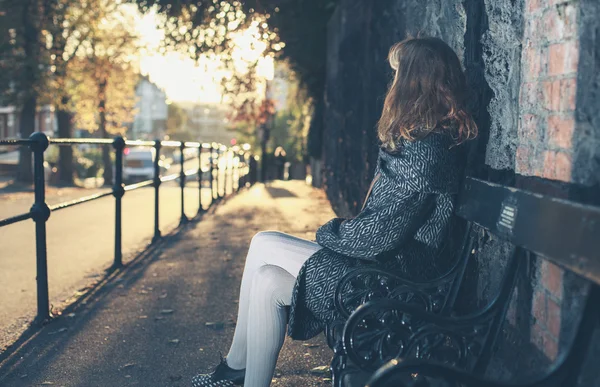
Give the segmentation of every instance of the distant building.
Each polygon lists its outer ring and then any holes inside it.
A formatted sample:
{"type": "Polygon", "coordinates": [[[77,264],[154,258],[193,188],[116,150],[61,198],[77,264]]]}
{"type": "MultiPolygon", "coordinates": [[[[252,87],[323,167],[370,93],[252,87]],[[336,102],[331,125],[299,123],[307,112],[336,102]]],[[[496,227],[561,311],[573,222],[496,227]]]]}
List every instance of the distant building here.
{"type": "Polygon", "coordinates": [[[235,132],[228,129],[228,109],[222,105],[216,104],[204,104],[178,103],[186,112],[188,117],[187,130],[194,135],[197,140],[203,142],[215,142],[230,145],[233,138],[234,140],[236,136],[235,132]]]}
{"type": "MultiPolygon", "coordinates": [[[[20,138],[19,127],[19,117],[20,111],[14,106],[0,106],[0,139],[15,138],[20,138]]],[[[39,131],[44,133],[50,137],[55,137],[57,132],[58,127],[55,110],[52,105],[42,105],[37,108],[34,131],[39,131]]]]}
{"type": "Polygon", "coordinates": [[[130,131],[129,136],[136,139],[147,139],[162,138],[166,132],[166,124],[168,115],[168,111],[166,93],[146,77],[142,77],[136,88],[136,95],[138,99],[136,106],[137,113],[130,131]]]}
{"type": "Polygon", "coordinates": [[[5,107],[0,107],[0,139],[17,138],[18,127],[16,117],[15,110],[16,110],[14,106],[7,106],[5,107]]]}

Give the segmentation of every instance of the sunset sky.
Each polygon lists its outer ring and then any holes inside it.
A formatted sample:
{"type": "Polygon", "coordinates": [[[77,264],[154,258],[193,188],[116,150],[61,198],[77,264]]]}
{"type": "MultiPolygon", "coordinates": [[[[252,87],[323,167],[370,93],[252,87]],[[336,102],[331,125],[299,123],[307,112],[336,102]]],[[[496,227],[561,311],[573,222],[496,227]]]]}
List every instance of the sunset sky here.
{"type": "MultiPolygon", "coordinates": [[[[219,65],[218,61],[203,58],[197,63],[187,55],[173,51],[162,54],[157,51],[164,34],[157,26],[157,15],[153,12],[143,15],[132,9],[136,14],[136,29],[142,39],[142,43],[146,48],[140,57],[140,67],[142,74],[149,76],[152,81],[165,90],[169,100],[176,102],[190,102],[217,103],[221,101],[221,94],[220,79],[227,74],[219,65]]],[[[236,67],[243,68],[244,59],[253,60],[260,58],[259,73],[266,78],[273,78],[273,61],[269,58],[260,57],[265,47],[253,39],[249,30],[247,33],[241,34],[236,40],[238,48],[234,54],[236,62],[236,67]],[[251,47],[254,42],[255,49],[251,47]]]]}

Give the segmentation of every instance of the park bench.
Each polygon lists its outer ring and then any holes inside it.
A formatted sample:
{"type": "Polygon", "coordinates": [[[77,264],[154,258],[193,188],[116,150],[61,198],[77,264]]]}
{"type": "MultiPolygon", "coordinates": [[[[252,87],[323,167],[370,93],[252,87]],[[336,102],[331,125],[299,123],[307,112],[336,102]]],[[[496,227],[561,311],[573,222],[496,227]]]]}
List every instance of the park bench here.
{"type": "Polygon", "coordinates": [[[468,178],[457,201],[457,215],[467,222],[464,241],[459,258],[453,268],[443,277],[424,283],[413,283],[378,270],[362,269],[349,273],[338,285],[338,295],[350,290],[348,297],[336,296],[336,308],[348,317],[340,334],[340,323],[327,327],[328,342],[335,352],[331,367],[334,386],[362,386],[374,374],[368,385],[372,387],[413,385],[428,386],[426,377],[435,376],[449,383],[441,385],[496,386],[512,386],[483,379],[491,360],[498,337],[505,319],[519,272],[534,255],[551,261],[589,280],[592,284],[572,343],[549,372],[535,380],[513,386],[574,386],[588,344],[597,321],[600,302],[600,209],[530,193],[516,189],[468,178]],[[455,305],[469,259],[475,255],[490,236],[510,244],[512,251],[505,268],[499,290],[488,305],[481,310],[462,316],[456,316],[455,305]],[[419,374],[418,380],[414,381],[410,374],[419,374]]]}

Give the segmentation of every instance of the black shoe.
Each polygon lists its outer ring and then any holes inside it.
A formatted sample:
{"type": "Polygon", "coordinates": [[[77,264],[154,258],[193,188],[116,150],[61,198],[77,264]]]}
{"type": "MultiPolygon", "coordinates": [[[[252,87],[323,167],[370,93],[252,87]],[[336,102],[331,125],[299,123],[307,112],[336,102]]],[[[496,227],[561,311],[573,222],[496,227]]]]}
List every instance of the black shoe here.
{"type": "Polygon", "coordinates": [[[239,370],[234,370],[228,366],[225,359],[221,357],[221,361],[210,374],[200,374],[192,378],[192,387],[216,387],[218,386],[229,387],[237,385],[241,385],[244,383],[245,375],[245,369],[239,370]]]}

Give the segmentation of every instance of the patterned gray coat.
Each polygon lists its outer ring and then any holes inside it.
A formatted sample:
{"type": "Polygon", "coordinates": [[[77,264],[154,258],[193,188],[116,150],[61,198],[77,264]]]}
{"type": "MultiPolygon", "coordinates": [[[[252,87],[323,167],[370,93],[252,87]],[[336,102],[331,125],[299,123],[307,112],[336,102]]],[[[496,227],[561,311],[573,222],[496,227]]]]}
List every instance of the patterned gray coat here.
{"type": "Polygon", "coordinates": [[[303,266],[296,281],[291,306],[288,333],[293,339],[306,340],[320,333],[326,324],[338,318],[334,306],[334,294],[337,283],[346,273],[355,268],[367,265],[391,271],[398,275],[414,280],[424,280],[439,276],[449,267],[448,252],[454,249],[448,247],[448,231],[452,228],[454,203],[463,169],[462,146],[453,146],[453,140],[447,135],[434,133],[418,141],[404,143],[399,152],[392,155],[380,148],[371,192],[362,211],[352,219],[334,218],[316,231],[316,242],[324,247],[308,259],[303,266]]]}

